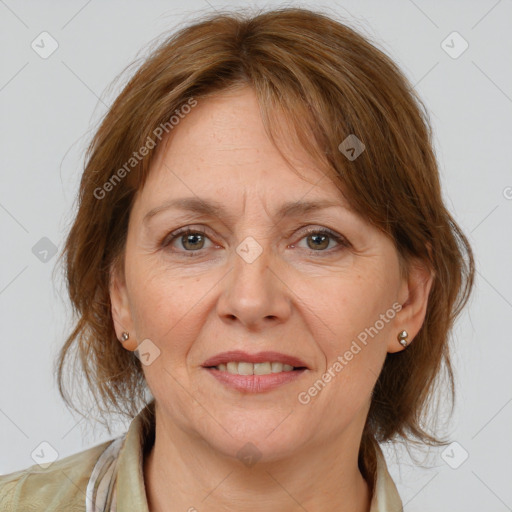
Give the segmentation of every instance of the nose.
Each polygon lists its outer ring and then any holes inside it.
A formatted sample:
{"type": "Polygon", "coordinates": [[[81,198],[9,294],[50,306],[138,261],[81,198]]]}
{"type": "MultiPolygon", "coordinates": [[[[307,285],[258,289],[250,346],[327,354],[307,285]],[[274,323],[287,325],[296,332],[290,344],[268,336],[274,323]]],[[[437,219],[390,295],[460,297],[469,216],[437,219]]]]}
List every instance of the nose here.
{"type": "Polygon", "coordinates": [[[289,288],[284,282],[274,262],[269,248],[264,248],[262,253],[253,261],[247,260],[237,253],[234,254],[233,269],[223,281],[224,288],[218,299],[217,310],[219,316],[223,321],[231,324],[239,323],[249,330],[256,331],[285,322],[291,315],[291,292],[289,288]]]}

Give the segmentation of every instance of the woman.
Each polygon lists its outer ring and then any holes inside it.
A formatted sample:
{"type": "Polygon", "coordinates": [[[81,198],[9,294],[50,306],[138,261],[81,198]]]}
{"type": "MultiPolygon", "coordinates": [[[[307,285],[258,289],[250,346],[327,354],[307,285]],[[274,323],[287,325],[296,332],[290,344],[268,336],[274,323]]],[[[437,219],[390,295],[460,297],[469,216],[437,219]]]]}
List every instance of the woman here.
{"type": "Polygon", "coordinates": [[[152,53],[118,97],[92,141],[80,188],[78,211],[64,250],[70,298],[78,314],[77,324],[60,353],[58,371],[61,396],[73,407],[63,380],[65,363],[74,349],[101,412],[120,412],[133,419],[127,434],[43,467],[35,466],[0,478],[1,510],[190,511],[253,510],[382,512],[401,510],[402,504],[378,443],[400,438],[431,444],[442,442],[424,430],[424,415],[443,364],[453,386],[447,340],[453,323],[468,299],[473,283],[473,255],[467,240],[443,204],[429,123],[419,98],[393,62],[354,30],[320,13],[290,7],[253,15],[215,14],[177,32],[152,53]]]}

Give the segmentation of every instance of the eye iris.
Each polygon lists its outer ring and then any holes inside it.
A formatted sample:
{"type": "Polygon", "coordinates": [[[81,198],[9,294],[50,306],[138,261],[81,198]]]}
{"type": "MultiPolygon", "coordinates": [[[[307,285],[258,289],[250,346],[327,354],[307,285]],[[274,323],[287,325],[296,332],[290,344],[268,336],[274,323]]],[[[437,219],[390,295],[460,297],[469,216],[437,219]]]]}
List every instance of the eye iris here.
{"type": "Polygon", "coordinates": [[[183,236],[182,237],[183,246],[188,249],[200,249],[203,247],[204,243],[204,236],[197,233],[193,233],[191,234],[187,234],[183,236]],[[193,244],[197,243],[198,238],[202,243],[201,247],[194,245],[191,247],[187,247],[187,244],[191,243],[193,244]]]}
{"type": "Polygon", "coordinates": [[[322,249],[326,248],[329,244],[329,236],[325,234],[314,234],[309,236],[308,235],[308,246],[313,249],[322,249]],[[315,240],[320,242],[321,243],[314,242],[313,246],[309,242],[311,240],[315,240]]]}

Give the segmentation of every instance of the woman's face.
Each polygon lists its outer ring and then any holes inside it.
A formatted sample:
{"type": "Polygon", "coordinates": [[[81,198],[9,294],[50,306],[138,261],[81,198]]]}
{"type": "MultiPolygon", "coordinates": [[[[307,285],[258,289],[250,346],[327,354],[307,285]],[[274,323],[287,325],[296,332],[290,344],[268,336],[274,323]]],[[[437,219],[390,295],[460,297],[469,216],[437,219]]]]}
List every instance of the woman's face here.
{"type": "Polygon", "coordinates": [[[408,283],[400,278],[397,253],[391,241],[349,209],[342,195],[300,147],[290,147],[293,163],[304,179],[291,170],[265,134],[255,94],[249,88],[201,101],[174,129],[167,148],[157,156],[144,188],[138,193],[130,216],[125,259],[125,273],[111,290],[116,330],[130,332],[130,343],[143,343],[140,352],[146,379],[159,407],[161,421],[208,443],[222,454],[234,456],[250,441],[268,461],[302,449],[318,448],[324,443],[358,442],[370,404],[371,392],[387,353],[402,349],[395,338],[402,328],[414,335],[421,325],[411,324],[400,306],[409,297],[408,283]],[[278,365],[228,365],[232,372],[273,374],[238,377],[206,361],[228,351],[243,351],[249,356],[231,354],[212,362],[250,362],[250,357],[268,350],[279,354],[261,356],[259,363],[285,362],[288,356],[295,358],[293,366],[307,369],[286,371],[278,365]],[[289,203],[310,204],[309,208],[296,207],[283,210],[289,203]],[[193,209],[197,201],[216,213],[193,209]],[[189,228],[189,235],[176,231],[189,228]]]}

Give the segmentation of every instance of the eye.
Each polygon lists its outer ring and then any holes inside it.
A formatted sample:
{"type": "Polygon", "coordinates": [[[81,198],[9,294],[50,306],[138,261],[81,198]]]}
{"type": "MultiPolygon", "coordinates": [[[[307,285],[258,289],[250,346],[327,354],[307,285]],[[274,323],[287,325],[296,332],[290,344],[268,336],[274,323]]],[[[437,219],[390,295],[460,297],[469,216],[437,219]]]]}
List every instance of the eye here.
{"type": "MultiPolygon", "coordinates": [[[[307,249],[311,252],[321,253],[326,252],[330,253],[345,247],[349,247],[350,243],[342,236],[326,228],[317,229],[311,228],[305,231],[305,236],[302,237],[300,241],[306,240],[307,249]],[[333,240],[335,243],[335,247],[327,250],[333,240]]],[[[291,245],[293,248],[295,245],[291,245]]]]}
{"type": "MultiPolygon", "coordinates": [[[[177,230],[165,236],[160,243],[161,247],[165,248],[172,247],[173,252],[180,252],[190,257],[196,256],[201,250],[209,248],[205,246],[207,242],[213,243],[207,235],[205,229],[195,229],[189,226],[177,230]]],[[[350,242],[341,235],[326,228],[311,228],[302,232],[302,238],[298,241],[306,240],[307,249],[312,253],[319,253],[318,255],[324,255],[322,253],[330,254],[336,251],[350,246],[350,242]]],[[[289,246],[295,248],[295,243],[289,246]]],[[[213,244],[217,247],[220,246],[213,244]]]]}
{"type": "Polygon", "coordinates": [[[182,250],[191,254],[188,255],[191,256],[205,248],[206,240],[211,242],[204,229],[194,229],[189,227],[185,227],[171,233],[164,238],[161,243],[161,246],[165,248],[172,246],[178,251],[182,250]]]}

